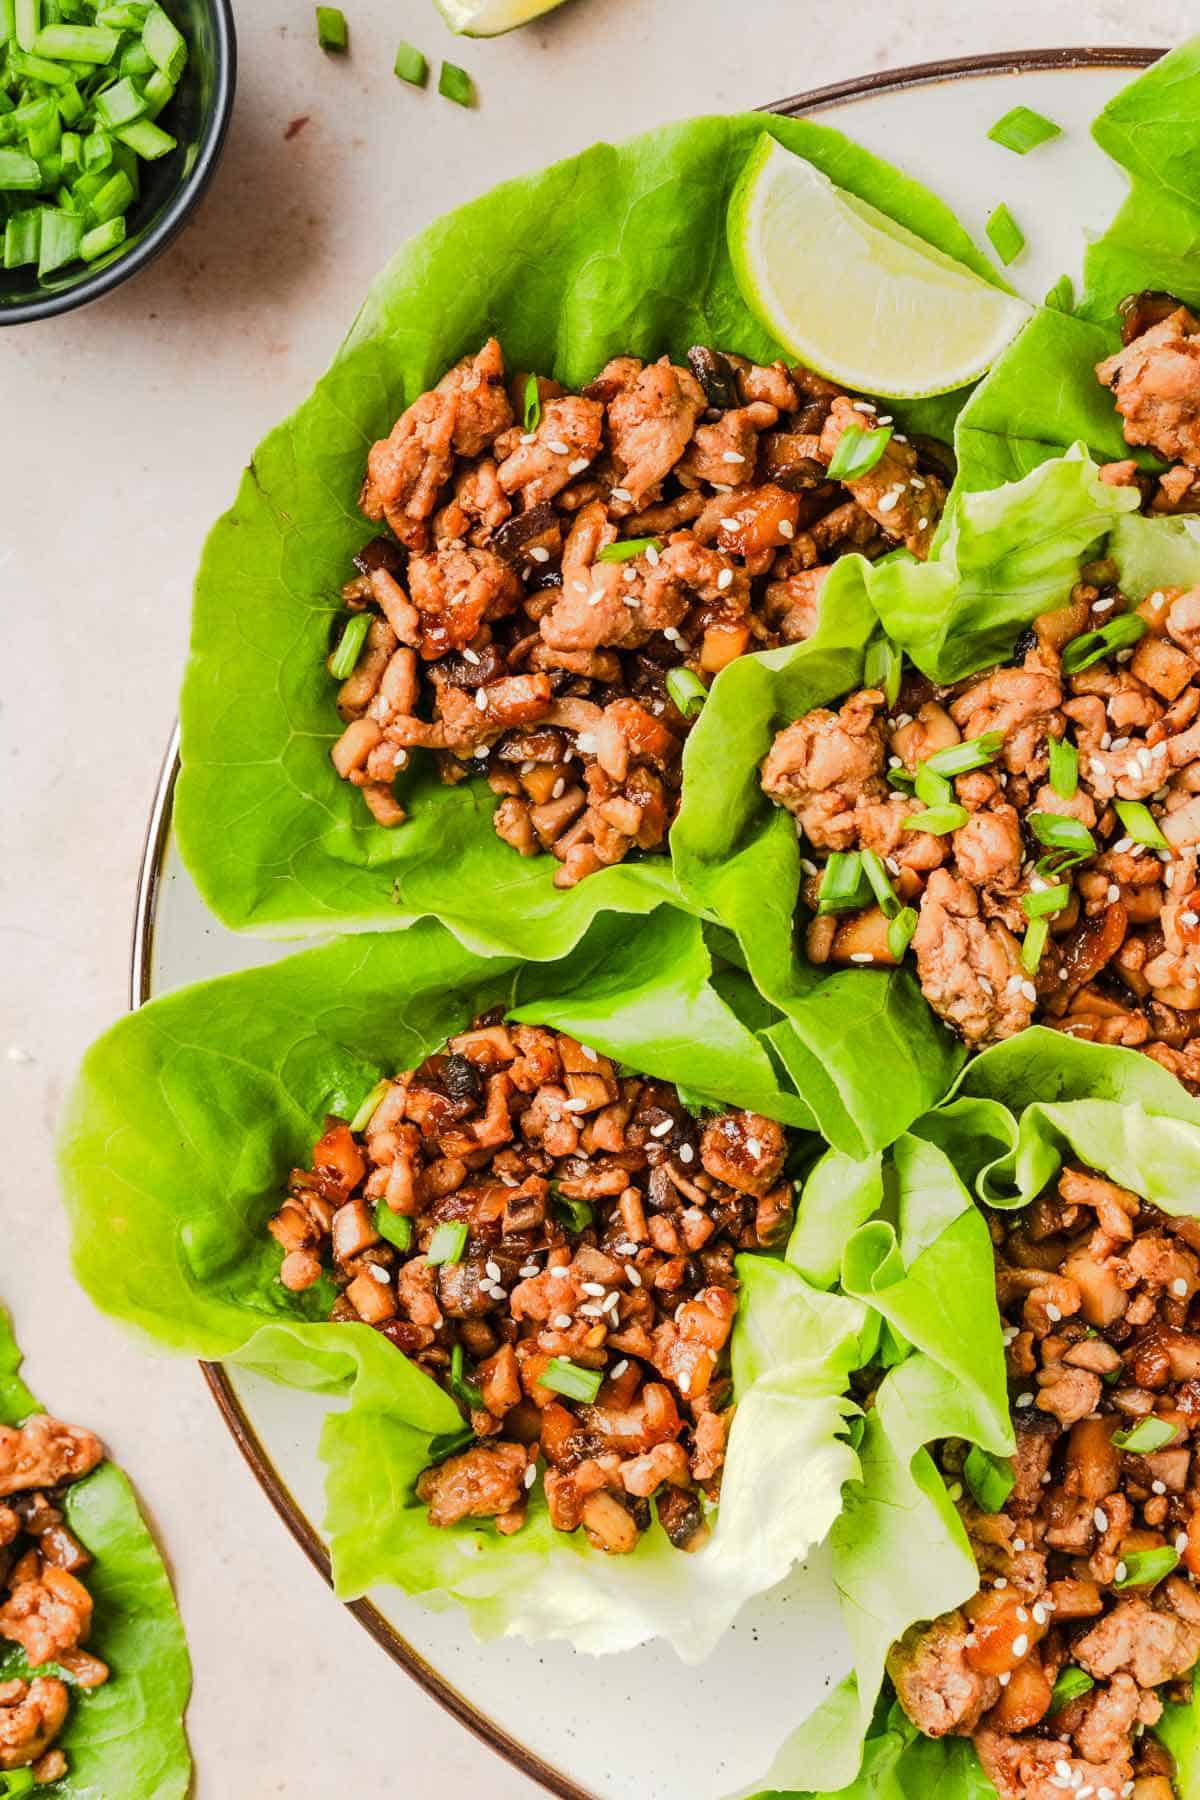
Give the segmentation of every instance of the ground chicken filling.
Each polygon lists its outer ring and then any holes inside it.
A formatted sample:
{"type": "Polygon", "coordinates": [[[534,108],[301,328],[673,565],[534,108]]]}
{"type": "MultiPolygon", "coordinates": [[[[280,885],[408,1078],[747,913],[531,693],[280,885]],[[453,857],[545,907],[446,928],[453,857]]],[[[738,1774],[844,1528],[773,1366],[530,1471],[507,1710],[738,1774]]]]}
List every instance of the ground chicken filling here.
{"type": "Polygon", "coordinates": [[[61,1505],[64,1487],[94,1470],[104,1456],[101,1444],[91,1433],[44,1415],[35,1415],[19,1428],[0,1427],[0,1772],[30,1769],[36,1784],[54,1783],[68,1772],[67,1756],[53,1747],[68,1718],[69,1688],[59,1671],[80,1689],[94,1689],[108,1680],[108,1667],[83,1648],[92,1622],[92,1599],[81,1578],[92,1559],[65,1524],[61,1505]],[[17,1645],[31,1671],[52,1665],[56,1672],[5,1678],[5,1650],[17,1645]]]}
{"type": "Polygon", "coordinates": [[[911,1630],[891,1652],[887,1666],[901,1704],[923,1733],[971,1735],[1001,1799],[1175,1800],[1172,1759],[1146,1728],[1158,1722],[1164,1698],[1186,1698],[1200,1647],[1200,1469],[1193,1469],[1192,1435],[1200,1423],[1200,1336],[1195,1301],[1200,1285],[1200,1223],[1193,1217],[1172,1218],[1092,1172],[1067,1167],[1056,1186],[1022,1213],[990,1216],[1017,1445],[1012,1489],[999,1510],[986,1510],[971,1495],[972,1469],[958,1444],[942,1453],[949,1479],[960,1477],[960,1510],[981,1571],[981,1590],[964,1608],[911,1630]]]}
{"type": "Polygon", "coordinates": [[[329,659],[346,728],[331,753],[338,774],[358,787],[378,823],[396,827],[406,818],[392,785],[415,751],[431,751],[447,784],[483,771],[499,800],[494,821],[499,836],[523,855],[552,852],[562,888],[633,853],[661,848],[678,805],[683,740],[711,678],[740,654],[803,640],[815,630],[819,589],[836,556],[852,549],[873,558],[900,545],[924,558],[941,515],[947,473],[945,448],[895,432],[888,416],[802,367],[761,366],[699,346],[682,366],[618,356],[579,394],[525,373],[507,381],[500,345],[492,339],[416,400],[370,452],[361,508],[395,534],[366,544],[343,596],[351,612],[329,659]],[[831,479],[830,466],[844,437],[876,429],[883,451],[861,474],[831,479]]]}
{"type": "Polygon", "coordinates": [[[597,1549],[630,1552],[651,1520],[650,1499],[673,1545],[693,1551],[705,1542],[707,1504],[717,1499],[732,1411],[727,1346],[737,1307],[736,1254],[781,1245],[794,1215],[784,1130],[768,1118],[737,1110],[699,1121],[670,1084],[620,1073],[611,1061],[561,1033],[486,1015],[420,1067],[382,1084],[353,1125],[331,1118],[314,1150],[312,1170],[296,1170],[270,1230],[284,1251],[280,1279],[293,1291],[309,1288],[331,1271],[340,1291],[331,1316],[371,1324],[449,1390],[465,1415],[463,1432],[441,1446],[417,1487],[435,1526],[491,1518],[503,1534],[519,1531],[540,1465],[552,1525],[569,1533],[581,1526],[597,1549]]]}
{"type": "MultiPolygon", "coordinates": [[[[891,702],[881,687],[861,690],[836,709],[818,708],[779,734],[760,772],[765,793],[792,812],[807,847],[803,900],[815,913],[805,932],[812,962],[895,966],[910,949],[929,1005],[974,1048],[1011,1036],[1035,1020],[1083,1038],[1141,1049],[1200,1092],[1200,589],[1160,589],[1133,608],[1119,590],[1113,564],[1087,567],[1067,606],[1042,616],[1018,643],[1013,663],[943,688],[909,670],[891,702]]],[[[1177,306],[1098,370],[1114,387],[1129,439],[1186,460],[1160,478],[1140,476],[1131,462],[1107,466],[1106,479],[1140,484],[1150,510],[1181,510],[1200,470],[1200,324],[1177,306]]],[[[1127,325],[1142,326],[1154,296],[1141,296],[1127,308],[1127,325]]]]}

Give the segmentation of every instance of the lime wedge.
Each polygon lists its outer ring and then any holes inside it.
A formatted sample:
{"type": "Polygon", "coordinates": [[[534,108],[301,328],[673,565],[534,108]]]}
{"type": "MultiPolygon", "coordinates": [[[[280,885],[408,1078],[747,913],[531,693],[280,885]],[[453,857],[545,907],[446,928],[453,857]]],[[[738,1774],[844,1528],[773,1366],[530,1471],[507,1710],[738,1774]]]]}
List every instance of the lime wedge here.
{"type": "Polygon", "coordinates": [[[470,37],[490,37],[503,34],[523,25],[563,4],[565,0],[434,0],[438,8],[453,32],[470,37]]]}
{"type": "Polygon", "coordinates": [[[983,375],[1035,310],[1023,300],[992,285],[860,199],[834,186],[820,171],[764,134],[739,178],[728,211],[728,237],[735,273],[745,301],[762,323],[793,356],[844,386],[885,397],[912,398],[951,391],[983,375]]]}

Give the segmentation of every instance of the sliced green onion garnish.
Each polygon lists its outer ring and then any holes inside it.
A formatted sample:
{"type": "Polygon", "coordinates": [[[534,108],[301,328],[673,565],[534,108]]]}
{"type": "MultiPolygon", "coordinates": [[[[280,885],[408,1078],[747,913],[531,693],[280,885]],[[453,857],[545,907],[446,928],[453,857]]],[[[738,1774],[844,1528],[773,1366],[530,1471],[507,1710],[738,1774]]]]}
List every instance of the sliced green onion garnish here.
{"type": "Polygon", "coordinates": [[[540,386],[536,374],[531,373],[527,378],[524,395],[524,432],[529,433],[536,432],[540,423],[541,415],[540,386]]]}
{"type": "Polygon", "coordinates": [[[399,1250],[406,1251],[411,1247],[413,1232],[412,1220],[408,1216],[393,1212],[384,1199],[380,1200],[375,1206],[373,1215],[375,1228],[382,1238],[399,1250]]]}
{"type": "Polygon", "coordinates": [[[991,1514],[999,1513],[1016,1483],[1011,1460],[992,1455],[977,1446],[971,1446],[963,1466],[964,1478],[973,1496],[984,1512],[991,1514]]]}
{"type": "Polygon", "coordinates": [[[83,218],[60,209],[46,208],[43,213],[38,266],[38,274],[41,279],[75,259],[80,250],[83,234],[83,218]]]}
{"type": "Polygon", "coordinates": [[[825,865],[818,896],[818,914],[858,909],[870,903],[871,890],[863,869],[861,854],[856,851],[831,853],[825,865]]]}
{"type": "Polygon", "coordinates": [[[915,794],[927,807],[939,807],[954,804],[955,794],[952,784],[946,777],[932,770],[928,761],[918,765],[915,775],[915,794]]]}
{"type": "Polygon", "coordinates": [[[337,6],[316,5],[316,21],[319,47],[326,52],[343,53],[348,49],[348,26],[344,12],[337,6]]]}
{"type": "Polygon", "coordinates": [[[988,765],[995,759],[1003,746],[1004,732],[994,731],[943,749],[925,759],[923,766],[941,776],[954,777],[988,765]]]}
{"type": "Polygon", "coordinates": [[[1061,134],[1061,128],[1046,117],[1023,105],[1018,105],[1000,118],[987,133],[987,137],[1001,146],[1023,156],[1039,145],[1061,134]]]}
{"type": "Polygon", "coordinates": [[[97,126],[83,142],[83,162],[86,170],[99,174],[111,166],[113,159],[113,141],[108,132],[97,126]]]}
{"type": "Polygon", "coordinates": [[[382,1078],[372,1088],[360,1104],[349,1123],[349,1128],[353,1134],[359,1134],[365,1131],[379,1106],[389,1090],[391,1083],[387,1078],[382,1078]]]}
{"type": "Polygon", "coordinates": [[[573,1399],[588,1402],[594,1401],[604,1380],[603,1371],[595,1371],[583,1368],[566,1358],[554,1357],[538,1378],[538,1384],[573,1399]]]}
{"type": "Polygon", "coordinates": [[[82,118],[86,108],[78,87],[73,81],[56,90],[55,99],[63,122],[67,125],[74,125],[82,118]]]}
{"type": "Polygon", "coordinates": [[[98,65],[108,64],[118,52],[119,36],[117,32],[97,25],[53,23],[42,26],[29,48],[33,54],[57,61],[70,61],[98,65]]]}
{"type": "Polygon", "coordinates": [[[11,148],[0,148],[0,190],[11,191],[35,191],[42,186],[42,174],[37,161],[23,151],[11,148]]]}
{"type": "Polygon", "coordinates": [[[424,54],[414,46],[406,42],[402,42],[397,51],[394,67],[394,72],[397,77],[411,85],[424,87],[427,81],[429,69],[428,61],[424,54]]]}
{"type": "Polygon", "coordinates": [[[1024,935],[1020,955],[1022,966],[1031,974],[1036,972],[1046,945],[1049,931],[1048,920],[1044,917],[1035,917],[1031,921],[1024,935]]]}
{"type": "Polygon", "coordinates": [[[1150,811],[1142,802],[1114,800],[1115,808],[1128,836],[1138,843],[1157,849],[1170,849],[1169,844],[1150,811]]]}
{"type": "Polygon", "coordinates": [[[119,247],[125,240],[127,233],[126,219],[122,216],[110,220],[84,233],[80,243],[79,254],[84,261],[92,262],[119,247]]]}
{"type": "Polygon", "coordinates": [[[14,17],[14,26],[16,41],[20,49],[27,52],[31,50],[41,24],[41,0],[15,0],[14,17]]]}
{"type": "Polygon", "coordinates": [[[1113,1433],[1112,1442],[1117,1449],[1136,1454],[1149,1454],[1164,1448],[1175,1442],[1179,1435],[1178,1428],[1167,1420],[1154,1416],[1149,1416],[1137,1422],[1133,1427],[1113,1433]]]}
{"type": "Polygon", "coordinates": [[[643,554],[652,549],[656,551],[662,549],[661,540],[655,537],[618,540],[605,546],[597,553],[596,562],[611,563],[622,563],[643,554]]]}
{"type": "Polygon", "coordinates": [[[1091,832],[1077,819],[1039,811],[1028,814],[1027,822],[1038,842],[1050,849],[1066,851],[1079,858],[1096,855],[1097,847],[1091,832]]]}
{"type": "Polygon", "coordinates": [[[438,93],[462,107],[472,107],[475,102],[475,90],[471,76],[462,68],[449,62],[443,61],[439,74],[438,93]]]}
{"type": "Polygon", "coordinates": [[[6,224],[3,248],[4,268],[10,269],[38,262],[40,250],[41,208],[31,208],[11,215],[6,224]]]}
{"type": "Polygon", "coordinates": [[[915,777],[908,771],[902,767],[890,767],[886,773],[886,779],[891,786],[910,795],[915,792],[915,777]]]}
{"type": "Polygon", "coordinates": [[[177,146],[177,140],[147,118],[142,118],[116,131],[116,137],[145,161],[154,161],[172,152],[177,146]]]}
{"type": "Polygon", "coordinates": [[[884,863],[877,853],[868,848],[860,851],[862,867],[880,908],[889,920],[894,919],[901,910],[901,902],[893,887],[884,863]]]}
{"type": "Polygon", "coordinates": [[[370,613],[360,612],[351,616],[344,629],[336,650],[330,659],[329,666],[330,674],[339,681],[344,681],[354,672],[370,627],[370,613]]]}
{"type": "Polygon", "coordinates": [[[126,77],[104,90],[97,96],[96,111],[102,122],[111,130],[130,124],[145,113],[146,105],[144,96],[132,80],[126,77]]]}
{"type": "Polygon", "coordinates": [[[1061,664],[1064,673],[1071,674],[1082,672],[1103,658],[1137,642],[1148,629],[1146,621],[1137,614],[1123,614],[1109,620],[1102,626],[1084,633],[1069,642],[1062,651],[1061,664]]]}
{"type": "Polygon", "coordinates": [[[157,4],[149,10],[143,30],[143,44],[157,68],[172,82],[178,83],[187,62],[187,47],[184,39],[166,12],[157,4]]]}
{"type": "Polygon", "coordinates": [[[88,225],[102,224],[127,210],[135,197],[132,183],[124,170],[117,168],[88,205],[88,225]]]}
{"type": "Polygon", "coordinates": [[[467,1243],[468,1227],[463,1220],[438,1224],[433,1234],[426,1255],[427,1263],[431,1265],[452,1264],[460,1261],[467,1243]]]}
{"type": "Polygon", "coordinates": [[[1069,314],[1073,313],[1075,303],[1074,284],[1069,276],[1063,274],[1046,295],[1042,304],[1048,309],[1069,314]]]}
{"type": "Polygon", "coordinates": [[[1116,1590],[1152,1586],[1161,1581],[1178,1566],[1180,1559],[1179,1553],[1172,1547],[1166,1545],[1149,1550],[1129,1553],[1118,1563],[1113,1585],[1116,1590]]]}
{"type": "Polygon", "coordinates": [[[1030,892],[1023,896],[1021,904],[1025,917],[1031,920],[1051,916],[1062,910],[1069,902],[1071,891],[1069,885],[1061,884],[1030,892]]]}
{"type": "Polygon", "coordinates": [[[588,1202],[563,1196],[555,1189],[553,1195],[553,1206],[556,1214],[568,1230],[577,1233],[584,1231],[594,1222],[594,1210],[588,1202]]]}
{"type": "Polygon", "coordinates": [[[463,1372],[464,1355],[462,1344],[454,1344],[451,1353],[449,1383],[451,1390],[460,1401],[473,1411],[482,1411],[485,1407],[484,1396],[477,1385],[464,1377],[463,1372]]]}
{"type": "Polygon", "coordinates": [[[694,716],[700,712],[708,696],[708,691],[703,683],[691,670],[682,667],[671,669],[667,674],[665,684],[668,694],[678,710],[685,718],[694,716]]]}
{"type": "Polygon", "coordinates": [[[122,31],[127,30],[141,32],[150,8],[149,0],[119,0],[119,3],[100,6],[96,14],[96,23],[122,31]]]}
{"type": "Polygon", "coordinates": [[[871,429],[848,425],[839,439],[828,466],[828,475],[833,480],[850,481],[861,477],[868,473],[878,464],[892,436],[892,426],[883,426],[871,429]]]}
{"type": "Polygon", "coordinates": [[[903,658],[902,652],[887,636],[875,637],[868,645],[864,660],[863,680],[866,687],[882,690],[889,708],[895,705],[901,685],[903,658]]]}
{"type": "Polygon", "coordinates": [[[911,816],[902,821],[902,829],[940,835],[945,835],[961,829],[967,822],[970,815],[963,806],[955,804],[933,806],[920,814],[911,816]]]}
{"type": "Polygon", "coordinates": [[[469,1426],[458,1431],[438,1435],[430,1440],[428,1451],[429,1464],[435,1464],[441,1462],[465,1449],[476,1441],[476,1432],[469,1426]]]}
{"type": "Polygon", "coordinates": [[[887,942],[889,953],[898,962],[903,960],[918,924],[918,913],[911,907],[904,907],[888,925],[887,942]]]}
{"type": "Polygon", "coordinates": [[[1063,799],[1071,799],[1078,789],[1078,752],[1071,740],[1050,738],[1048,744],[1050,785],[1055,793],[1063,799]]]}
{"type": "Polygon", "coordinates": [[[1054,1683],[1051,1698],[1050,1713],[1060,1710],[1071,1701],[1091,1691],[1095,1685],[1094,1678],[1080,1667],[1072,1665],[1061,1670],[1054,1683]]]}
{"type": "Polygon", "coordinates": [[[1007,205],[1001,203],[993,212],[986,223],[986,232],[1003,264],[1010,265],[1024,248],[1026,240],[1007,205]]]}

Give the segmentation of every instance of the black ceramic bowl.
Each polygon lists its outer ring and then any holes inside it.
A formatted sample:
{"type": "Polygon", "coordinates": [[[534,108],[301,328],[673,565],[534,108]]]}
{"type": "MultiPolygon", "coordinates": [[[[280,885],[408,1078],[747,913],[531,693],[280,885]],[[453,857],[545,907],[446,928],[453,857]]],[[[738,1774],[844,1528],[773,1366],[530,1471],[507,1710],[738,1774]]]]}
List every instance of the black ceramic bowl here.
{"type": "Polygon", "coordinates": [[[72,264],[40,282],[30,267],[0,272],[0,327],[60,315],[113,290],[151,262],[176,236],[208,185],[220,153],[232,109],[236,77],[236,43],[231,0],[168,0],[169,12],[188,42],[188,66],[161,124],[179,140],[177,150],[159,161],[141,164],[141,196],[127,216],[129,234],[118,253],[94,266],[72,264]]]}

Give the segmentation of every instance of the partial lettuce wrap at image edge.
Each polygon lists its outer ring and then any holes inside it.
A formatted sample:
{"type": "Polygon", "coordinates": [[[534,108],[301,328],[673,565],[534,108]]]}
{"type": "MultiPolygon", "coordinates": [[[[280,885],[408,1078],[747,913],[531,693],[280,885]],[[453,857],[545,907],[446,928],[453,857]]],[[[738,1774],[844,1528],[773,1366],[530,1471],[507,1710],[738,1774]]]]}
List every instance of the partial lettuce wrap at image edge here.
{"type": "Polygon", "coordinates": [[[539,1484],[523,1531],[506,1540],[488,1524],[434,1529],[412,1491],[432,1441],[461,1427],[459,1410],[440,1387],[369,1327],[328,1322],[329,1283],[293,1297],[278,1282],[279,1251],[265,1231],[291,1167],[306,1163],[327,1112],[349,1116],[382,1075],[415,1065],[481,1008],[502,1005],[510,1017],[557,1026],[628,1065],[686,1085],[690,1098],[751,1107],[802,1128],[811,1121],[757,1033],[764,1009],[736,971],[715,975],[698,921],[668,908],[634,930],[626,919],[603,920],[564,963],[528,965],[476,957],[433,921],[400,933],[352,937],[269,966],[170,994],[120,1022],[90,1050],[66,1115],[61,1162],[78,1276],[96,1304],[160,1347],[234,1361],[292,1385],[337,1396],[344,1404],[326,1420],[322,1453],[328,1467],[326,1528],[339,1595],[347,1599],[378,1583],[394,1583],[433,1606],[463,1605],[477,1634],[559,1638],[600,1654],[663,1635],[687,1661],[705,1655],[745,1599],[780,1580],[830,1528],[858,1459],[848,1439],[848,1376],[861,1359],[862,1302],[821,1291],[778,1257],[739,1257],[742,1299],[731,1348],[737,1398],[722,1499],[709,1545],[690,1557],[673,1550],[656,1524],[631,1557],[609,1558],[551,1529],[539,1484]],[[741,999],[753,1026],[733,1009],[741,999]]]}
{"type": "MultiPolygon", "coordinates": [[[[136,1793],[139,1800],[183,1800],[190,1790],[191,1762],[183,1722],[191,1685],[191,1666],[182,1625],[166,1569],[127,1478],[107,1460],[89,1475],[68,1488],[63,1508],[67,1524],[94,1559],[82,1578],[94,1600],[93,1624],[86,1646],[110,1666],[110,1679],[101,1687],[88,1691],[72,1686],[70,1714],[56,1745],[68,1755],[69,1771],[52,1789],[63,1800],[109,1800],[136,1793]]],[[[8,1313],[0,1304],[0,1425],[16,1426],[43,1409],[20,1377],[21,1357],[8,1313]]],[[[0,1681],[28,1673],[17,1646],[0,1639],[0,1681]]]]}
{"type": "MultiPolygon", "coordinates": [[[[340,729],[324,659],[353,554],[374,532],[356,506],[368,448],[455,360],[495,333],[511,369],[531,368],[578,386],[617,353],[680,358],[699,341],[768,361],[780,353],[738,293],[724,236],[727,198],[757,139],[767,131],[831,177],[988,281],[1004,285],[946,206],[922,186],[823,124],[748,114],[694,120],[615,146],[602,144],[537,174],[504,184],[435,223],[405,246],[377,278],[343,346],[309,399],[258,446],[234,506],[209,535],[196,586],[190,658],[182,698],[182,765],[175,814],[182,854],[207,903],[226,924],[288,936],[319,928],[388,929],[433,914],[479,951],[551,959],[569,950],[600,911],[644,913],[678,894],[665,854],[604,870],[566,893],[552,887],[553,858],[522,859],[493,834],[494,796],[481,781],[445,788],[422,756],[397,787],[410,819],[390,832],[372,823],[358,793],[337,778],[327,754],[340,729]]],[[[913,405],[912,417],[947,432],[962,393],[913,405]]]]}
{"type": "MultiPolygon", "coordinates": [[[[1011,1448],[974,1398],[952,1348],[955,1341],[1000,1357],[999,1403],[1008,1417],[1000,1322],[995,1304],[990,1239],[974,1203],[969,1213],[983,1234],[955,1250],[946,1228],[933,1247],[945,1256],[939,1278],[915,1293],[908,1279],[889,1289],[886,1274],[899,1266],[893,1250],[871,1217],[884,1199],[884,1169],[880,1159],[854,1160],[829,1151],[808,1176],[787,1258],[817,1285],[863,1293],[862,1266],[874,1271],[868,1304],[882,1314],[892,1335],[889,1362],[858,1445],[862,1474],[846,1491],[844,1509],[830,1536],[834,1574],[855,1656],[855,1670],[784,1744],[754,1794],[756,1800],[901,1800],[936,1791],[940,1800],[978,1800],[993,1793],[969,1741],[922,1739],[894,1702],[883,1678],[886,1650],[910,1626],[960,1604],[977,1590],[978,1575],[965,1533],[926,1445],[955,1436],[1002,1457],[1011,1448]],[[988,1286],[990,1305],[974,1298],[974,1334],[939,1345],[926,1335],[939,1326],[939,1295],[958,1303],[957,1287],[969,1279],[988,1286]],[[995,1330],[978,1330],[985,1312],[995,1330]],[[835,1270],[832,1250],[844,1238],[835,1270]]],[[[953,1223],[948,1196],[955,1188],[993,1206],[1022,1207],[1044,1190],[1068,1159],[1098,1170],[1172,1214],[1194,1211],[1200,1165],[1200,1102],[1149,1058],[1035,1027],[971,1059],[947,1102],[916,1123],[894,1152],[900,1193],[908,1186],[922,1197],[908,1216],[953,1223]]],[[[1200,1790],[1200,1701],[1167,1707],[1160,1734],[1178,1756],[1184,1800],[1200,1790]]]]}

